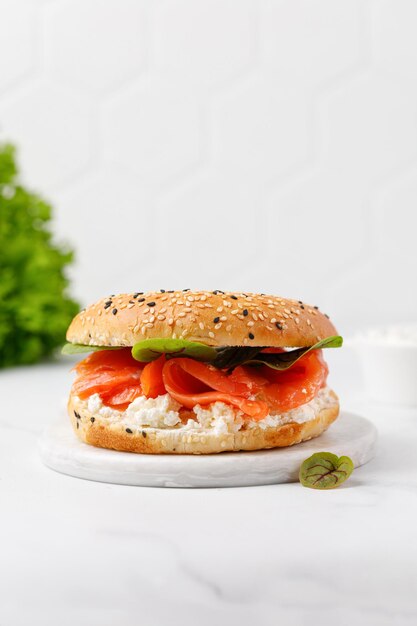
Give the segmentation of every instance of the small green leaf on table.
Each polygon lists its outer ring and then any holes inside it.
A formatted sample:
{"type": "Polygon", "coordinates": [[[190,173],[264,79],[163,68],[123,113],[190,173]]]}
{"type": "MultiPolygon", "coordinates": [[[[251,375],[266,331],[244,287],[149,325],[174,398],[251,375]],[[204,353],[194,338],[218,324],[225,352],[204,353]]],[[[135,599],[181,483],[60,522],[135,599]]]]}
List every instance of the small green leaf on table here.
{"type": "Polygon", "coordinates": [[[318,452],[306,459],[301,465],[299,475],[299,480],[303,486],[315,489],[330,489],[338,486],[347,480],[354,468],[352,460],[346,456],[339,457],[333,453],[327,452],[318,452]]]}

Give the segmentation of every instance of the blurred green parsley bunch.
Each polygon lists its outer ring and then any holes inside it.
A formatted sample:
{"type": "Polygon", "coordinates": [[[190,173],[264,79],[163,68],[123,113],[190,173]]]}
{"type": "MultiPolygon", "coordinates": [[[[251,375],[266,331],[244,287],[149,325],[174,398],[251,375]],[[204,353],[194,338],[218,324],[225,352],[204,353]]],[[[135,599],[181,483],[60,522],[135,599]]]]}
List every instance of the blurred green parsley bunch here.
{"type": "Polygon", "coordinates": [[[72,252],[53,243],[48,224],[51,218],[52,207],[38,196],[19,185],[14,148],[8,144],[0,144],[0,368],[13,365],[33,363],[50,353],[64,341],[66,328],[80,307],[65,294],[68,283],[64,273],[65,266],[72,261],[72,252]]]}

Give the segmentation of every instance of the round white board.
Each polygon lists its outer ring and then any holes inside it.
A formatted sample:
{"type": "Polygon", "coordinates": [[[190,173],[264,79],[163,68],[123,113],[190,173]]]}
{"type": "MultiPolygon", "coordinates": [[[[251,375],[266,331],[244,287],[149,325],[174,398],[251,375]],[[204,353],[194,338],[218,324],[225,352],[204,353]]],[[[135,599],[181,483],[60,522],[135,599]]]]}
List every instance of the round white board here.
{"type": "Polygon", "coordinates": [[[377,433],[375,426],[365,418],[343,411],[337,421],[318,438],[292,447],[254,452],[238,452],[209,455],[147,455],[101,449],[80,442],[74,433],[68,420],[62,418],[50,426],[44,433],[40,442],[40,451],[43,462],[54,470],[80,478],[96,481],[127,485],[162,487],[222,487],[264,485],[297,481],[299,468],[303,460],[318,451],[329,451],[339,455],[349,455],[357,467],[364,464],[373,457],[377,433]]]}

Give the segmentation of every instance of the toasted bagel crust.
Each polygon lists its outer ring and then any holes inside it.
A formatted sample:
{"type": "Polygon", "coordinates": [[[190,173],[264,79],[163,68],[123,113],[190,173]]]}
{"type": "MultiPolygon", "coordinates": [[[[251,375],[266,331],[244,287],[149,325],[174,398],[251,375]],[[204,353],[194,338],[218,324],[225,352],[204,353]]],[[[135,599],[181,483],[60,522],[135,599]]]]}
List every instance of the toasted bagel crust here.
{"type": "Polygon", "coordinates": [[[75,395],[69,397],[68,410],[74,430],[80,440],[93,446],[121,451],[148,454],[208,454],[235,451],[249,451],[290,446],[320,436],[339,415],[339,406],[336,394],[331,392],[336,402],[333,406],[320,410],[314,419],[301,424],[293,422],[278,427],[258,428],[239,431],[235,433],[220,434],[207,430],[195,432],[179,428],[168,428],[160,429],[152,428],[130,429],[134,432],[128,433],[124,425],[115,423],[110,424],[101,416],[92,414],[87,410],[75,409],[75,395]]]}
{"type": "Polygon", "coordinates": [[[293,300],[260,294],[199,291],[174,291],[121,294],[102,299],[88,307],[74,318],[67,332],[67,340],[73,343],[101,346],[131,346],[142,340],[152,338],[184,338],[191,341],[197,341],[213,346],[226,346],[306,347],[338,333],[331,321],[315,307],[293,300]]]}

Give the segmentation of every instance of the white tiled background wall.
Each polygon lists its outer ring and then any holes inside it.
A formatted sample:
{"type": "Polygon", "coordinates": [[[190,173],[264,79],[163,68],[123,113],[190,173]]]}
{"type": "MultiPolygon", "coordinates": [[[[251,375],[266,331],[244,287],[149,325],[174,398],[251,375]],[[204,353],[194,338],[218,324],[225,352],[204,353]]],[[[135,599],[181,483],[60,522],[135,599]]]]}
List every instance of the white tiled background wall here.
{"type": "Polygon", "coordinates": [[[56,207],[56,232],[77,247],[77,264],[72,271],[74,292],[85,303],[108,293],[131,289],[199,287],[273,292],[309,300],[327,310],[345,332],[374,321],[413,321],[416,306],[417,112],[417,1],[407,0],[0,0],[0,136],[18,143],[25,180],[52,200],[56,207]]]}

